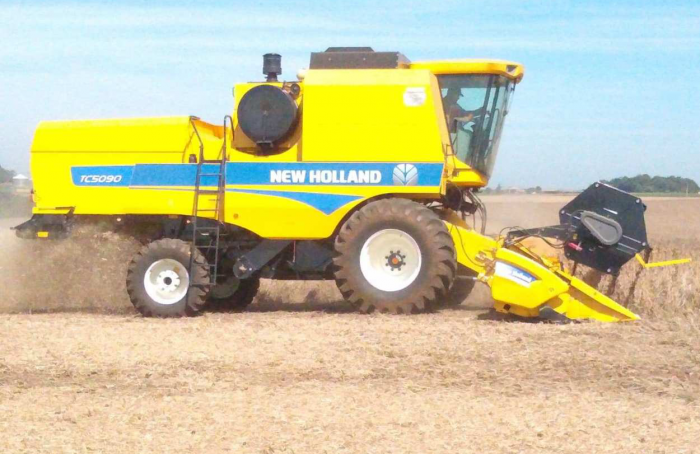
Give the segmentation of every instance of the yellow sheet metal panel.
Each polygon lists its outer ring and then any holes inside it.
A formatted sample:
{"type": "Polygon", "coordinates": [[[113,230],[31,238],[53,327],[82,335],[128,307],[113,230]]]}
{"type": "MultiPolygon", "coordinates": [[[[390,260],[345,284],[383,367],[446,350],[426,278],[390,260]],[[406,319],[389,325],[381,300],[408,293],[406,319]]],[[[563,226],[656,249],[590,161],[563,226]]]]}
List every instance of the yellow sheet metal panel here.
{"type": "MultiPolygon", "coordinates": [[[[582,281],[568,274],[557,267],[550,269],[534,260],[507,249],[499,249],[496,255],[497,260],[492,280],[488,281],[498,310],[526,317],[538,316],[540,307],[548,306],[568,318],[574,320],[585,319],[609,322],[637,320],[638,316],[613,300],[582,281]]],[[[526,249],[522,252],[533,252],[526,249]]]]}
{"type": "Polygon", "coordinates": [[[281,191],[277,187],[268,192],[264,190],[257,190],[250,192],[235,189],[227,192],[226,204],[232,209],[226,211],[226,222],[240,226],[254,232],[264,238],[281,239],[318,239],[330,237],[346,214],[365,199],[348,196],[347,203],[330,212],[325,212],[304,202],[307,196],[314,194],[304,191],[299,191],[297,187],[287,191],[281,191]],[[294,193],[298,194],[298,199],[294,200],[294,193]]]}
{"type": "Polygon", "coordinates": [[[639,320],[638,316],[626,308],[587,284],[583,281],[574,277],[570,277],[570,283],[572,290],[568,293],[574,298],[583,306],[578,308],[579,313],[574,313],[568,318],[590,318],[605,321],[614,321],[639,320]]]}
{"type": "Polygon", "coordinates": [[[492,279],[490,283],[494,300],[509,304],[531,309],[537,308],[545,302],[568,290],[569,286],[554,273],[535,261],[508,249],[500,248],[495,255],[496,261],[492,279]]]}
{"type": "MultiPolygon", "coordinates": [[[[132,176],[131,168],[137,164],[182,164],[189,160],[190,155],[198,158],[200,146],[189,117],[166,117],[108,120],[41,122],[36,131],[31,152],[31,168],[34,181],[35,213],[51,213],[58,208],[73,207],[76,214],[190,214],[192,207],[192,194],[181,191],[186,188],[169,188],[148,194],[130,190],[126,178],[132,176]],[[94,172],[84,172],[80,169],[94,169],[94,172]]],[[[223,128],[196,120],[195,124],[204,145],[205,158],[213,159],[220,155],[223,133],[223,128]]]]}
{"type": "Polygon", "coordinates": [[[449,60],[433,61],[415,62],[411,63],[410,68],[415,69],[426,69],[436,75],[445,74],[495,74],[504,76],[519,83],[524,75],[524,65],[509,61],[493,60],[465,59],[463,60],[449,60]]]}
{"type": "Polygon", "coordinates": [[[607,298],[612,304],[602,302],[604,301],[585,297],[574,288],[570,292],[562,294],[547,304],[554,309],[554,310],[572,320],[594,320],[602,322],[609,322],[632,321],[640,319],[637,315],[607,298]]]}
{"type": "Polygon", "coordinates": [[[453,153],[451,145],[448,149],[448,157],[446,161],[446,165],[448,172],[449,182],[462,187],[469,187],[480,188],[488,185],[488,178],[468,165],[457,159],[453,153]]]}
{"type": "Polygon", "coordinates": [[[36,130],[32,146],[32,153],[77,153],[82,152],[93,153],[97,152],[108,153],[171,153],[176,152],[183,153],[190,140],[190,130],[189,117],[165,117],[163,118],[143,118],[100,120],[58,121],[41,122],[36,130]]]}
{"type": "MultiPolygon", "coordinates": [[[[227,162],[226,169],[225,221],[248,229],[266,238],[304,239],[329,237],[352,208],[370,198],[391,194],[413,198],[434,197],[439,191],[443,173],[443,163],[353,163],[331,162],[313,163],[291,162],[262,158],[258,160],[227,162]]],[[[37,213],[52,213],[58,208],[70,208],[77,214],[101,214],[108,215],[131,214],[192,215],[196,164],[182,163],[180,153],[40,153],[32,156],[38,182],[36,189],[37,213]]],[[[214,208],[213,196],[202,195],[199,208],[214,208]]],[[[215,189],[215,177],[203,177],[202,188],[215,189]]],[[[218,164],[206,164],[203,173],[211,173],[218,164]]]]}
{"type": "Polygon", "coordinates": [[[455,246],[457,262],[461,265],[466,267],[478,273],[485,273],[499,247],[499,243],[495,240],[489,237],[480,234],[472,229],[455,213],[451,210],[442,210],[441,216],[453,239],[455,246]]]}
{"type": "Polygon", "coordinates": [[[142,209],[151,209],[152,202],[147,198],[141,200],[136,193],[129,192],[129,188],[115,185],[103,186],[80,186],[74,182],[74,172],[81,167],[104,168],[99,172],[92,172],[92,175],[117,175],[109,168],[121,168],[121,166],[132,166],[138,162],[162,163],[182,161],[182,151],[173,153],[118,153],[100,152],[96,153],[80,152],[74,153],[62,152],[32,153],[31,164],[35,195],[36,214],[59,207],[75,207],[77,213],[96,214],[127,214],[126,207],[140,205],[142,209]],[[132,196],[137,199],[130,203],[132,196]]]}
{"type": "Polygon", "coordinates": [[[304,161],[319,161],[368,162],[377,161],[412,162],[444,162],[443,142],[438,123],[444,121],[442,112],[437,112],[433,101],[435,79],[428,70],[385,69],[381,70],[309,70],[304,81],[302,156],[304,161]]]}
{"type": "Polygon", "coordinates": [[[435,192],[435,188],[413,188],[359,187],[295,186],[267,186],[228,186],[226,196],[226,222],[243,227],[265,238],[288,239],[320,239],[330,237],[338,227],[344,218],[358,205],[369,199],[386,194],[390,191],[397,196],[405,196],[414,199],[424,194],[431,194],[435,192]]]}

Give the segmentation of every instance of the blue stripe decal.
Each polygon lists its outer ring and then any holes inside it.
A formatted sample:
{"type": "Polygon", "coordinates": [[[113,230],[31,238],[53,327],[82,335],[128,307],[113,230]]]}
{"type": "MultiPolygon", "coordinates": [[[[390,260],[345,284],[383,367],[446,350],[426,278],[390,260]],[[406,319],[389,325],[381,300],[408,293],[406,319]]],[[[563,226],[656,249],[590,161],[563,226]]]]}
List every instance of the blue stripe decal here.
{"type": "MultiPolygon", "coordinates": [[[[234,185],[337,186],[410,186],[431,187],[440,186],[443,170],[443,163],[311,163],[289,162],[228,162],[226,166],[226,185],[234,185]]],[[[73,183],[79,186],[123,186],[146,187],[194,186],[196,177],[196,164],[137,164],[133,166],[88,166],[71,168],[73,183]]],[[[202,176],[201,186],[216,186],[218,176],[202,176]]],[[[203,164],[203,174],[216,174],[219,168],[218,164],[203,164]]]]}
{"type": "Polygon", "coordinates": [[[344,205],[362,198],[360,196],[337,194],[315,193],[303,192],[283,191],[244,189],[228,189],[227,192],[235,192],[280,197],[294,200],[305,204],[317,209],[327,215],[329,215],[344,205]]]}
{"type": "Polygon", "coordinates": [[[429,186],[440,186],[443,169],[443,163],[414,163],[410,164],[392,163],[310,163],[290,162],[268,163],[227,163],[227,185],[333,185],[390,186],[394,185],[429,186]],[[412,177],[406,179],[407,174],[412,177]]]}
{"type": "MultiPolygon", "coordinates": [[[[134,174],[131,185],[136,186],[194,186],[196,181],[197,164],[137,164],[134,170],[134,174]]],[[[201,186],[218,186],[218,176],[201,176],[201,186]]],[[[219,172],[219,164],[202,164],[202,174],[214,174],[219,172]]]]}

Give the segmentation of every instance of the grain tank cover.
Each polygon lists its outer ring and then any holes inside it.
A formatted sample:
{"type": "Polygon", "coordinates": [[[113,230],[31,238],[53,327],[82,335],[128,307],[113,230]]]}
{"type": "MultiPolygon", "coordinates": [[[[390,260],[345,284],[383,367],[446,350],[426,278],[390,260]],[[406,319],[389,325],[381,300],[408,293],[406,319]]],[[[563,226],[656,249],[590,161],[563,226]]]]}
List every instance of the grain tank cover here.
{"type": "Polygon", "coordinates": [[[297,106],[293,98],[279,87],[272,85],[260,85],[250,89],[242,98],[237,109],[238,123],[245,135],[262,147],[270,147],[283,138],[292,130],[297,118],[297,106]]]}
{"type": "Polygon", "coordinates": [[[399,52],[376,52],[370,47],[330,47],[324,52],[316,52],[311,54],[310,69],[389,69],[408,68],[410,63],[409,59],[399,52]]]}

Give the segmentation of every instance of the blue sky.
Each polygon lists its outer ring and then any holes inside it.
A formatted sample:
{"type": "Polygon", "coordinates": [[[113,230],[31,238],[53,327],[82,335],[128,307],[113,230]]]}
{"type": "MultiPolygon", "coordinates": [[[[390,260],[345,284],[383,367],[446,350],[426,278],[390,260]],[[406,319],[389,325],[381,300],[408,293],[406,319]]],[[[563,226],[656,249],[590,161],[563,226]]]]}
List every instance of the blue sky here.
{"type": "Polygon", "coordinates": [[[28,168],[29,149],[35,125],[42,119],[107,118],[133,116],[194,115],[218,123],[232,108],[231,88],[235,82],[261,79],[261,54],[274,51],[283,55],[283,78],[292,79],[298,68],[307,66],[310,52],[341,45],[369,45],[378,50],[399,50],[413,60],[482,57],[515,60],[526,65],[526,76],[518,88],[506,125],[492,184],[578,189],[595,180],[642,173],[685,176],[700,181],[700,97],[697,86],[700,74],[700,1],[451,1],[428,2],[407,0],[323,2],[315,1],[218,2],[136,1],[104,2],[0,2],[0,164],[24,173],[28,168]]]}

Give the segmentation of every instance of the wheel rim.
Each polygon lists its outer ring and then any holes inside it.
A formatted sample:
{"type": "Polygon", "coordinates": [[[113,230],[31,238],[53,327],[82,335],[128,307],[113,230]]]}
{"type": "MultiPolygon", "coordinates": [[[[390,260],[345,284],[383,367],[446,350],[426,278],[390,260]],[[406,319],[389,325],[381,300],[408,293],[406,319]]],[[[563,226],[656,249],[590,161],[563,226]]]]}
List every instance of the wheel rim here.
{"type": "Polygon", "coordinates": [[[159,304],[168,305],[174,304],[180,301],[186,295],[189,285],[189,274],[186,268],[179,261],[172,259],[162,259],[153,263],[147,270],[144,277],[144,287],[149,297],[159,304]]]}
{"type": "Polygon", "coordinates": [[[414,239],[408,233],[395,229],[384,229],[375,233],[366,240],[362,248],[360,256],[360,266],[363,276],[374,287],[385,292],[392,292],[404,289],[415,281],[421,269],[422,258],[420,248],[414,239]]]}

